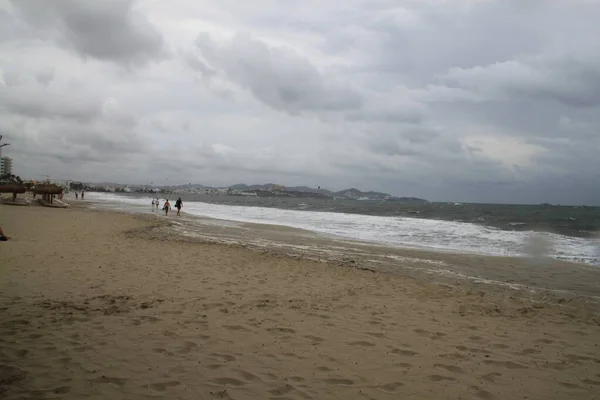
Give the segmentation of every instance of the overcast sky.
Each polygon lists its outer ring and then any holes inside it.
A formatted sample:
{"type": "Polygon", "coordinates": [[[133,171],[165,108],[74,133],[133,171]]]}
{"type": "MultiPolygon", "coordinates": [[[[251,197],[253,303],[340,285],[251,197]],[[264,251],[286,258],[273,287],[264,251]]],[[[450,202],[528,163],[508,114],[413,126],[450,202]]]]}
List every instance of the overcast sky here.
{"type": "Polygon", "coordinates": [[[320,186],[335,189],[353,187],[433,200],[589,204],[600,204],[600,1],[593,0],[256,0],[245,2],[237,0],[102,0],[0,0],[0,132],[10,144],[3,153],[14,158],[16,173],[24,177],[141,183],[228,185],[241,182],[320,186]]]}

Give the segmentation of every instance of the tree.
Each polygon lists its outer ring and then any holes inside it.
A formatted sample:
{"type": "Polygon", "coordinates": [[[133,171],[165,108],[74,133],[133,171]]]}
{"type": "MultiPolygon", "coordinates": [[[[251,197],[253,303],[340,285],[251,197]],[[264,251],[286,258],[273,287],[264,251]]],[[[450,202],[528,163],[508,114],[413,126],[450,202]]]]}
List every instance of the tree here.
{"type": "Polygon", "coordinates": [[[0,177],[0,183],[19,184],[23,184],[23,182],[21,178],[20,177],[13,174],[6,174],[1,176],[0,177]]]}

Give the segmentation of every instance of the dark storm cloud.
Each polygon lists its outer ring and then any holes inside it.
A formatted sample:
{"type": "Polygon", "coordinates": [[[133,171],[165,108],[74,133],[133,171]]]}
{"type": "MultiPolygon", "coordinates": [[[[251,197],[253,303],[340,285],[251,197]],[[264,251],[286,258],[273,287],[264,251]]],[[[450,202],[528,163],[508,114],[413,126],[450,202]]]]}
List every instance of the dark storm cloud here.
{"type": "Polygon", "coordinates": [[[598,47],[600,2],[579,0],[394,0],[330,2],[302,1],[240,3],[235,1],[183,0],[174,3],[115,0],[92,2],[80,0],[33,1],[29,0],[0,1],[0,130],[12,140],[10,151],[26,174],[37,176],[43,171],[95,180],[183,181],[218,185],[243,181],[314,185],[342,189],[345,185],[441,200],[515,202],[592,202],[600,199],[598,183],[600,140],[600,51],[598,47]]]}
{"type": "Polygon", "coordinates": [[[271,47],[261,41],[245,35],[237,34],[227,43],[221,44],[214,42],[208,34],[202,32],[196,40],[196,45],[210,66],[221,71],[233,82],[251,91],[256,98],[275,109],[295,114],[305,111],[329,111],[355,109],[359,108],[363,101],[360,94],[346,84],[333,82],[324,78],[314,65],[306,59],[290,49],[271,47]]]}
{"type": "Polygon", "coordinates": [[[439,77],[439,81],[452,88],[459,88],[474,92],[484,99],[506,99],[542,101],[554,101],[573,107],[592,107],[600,105],[600,55],[596,47],[578,55],[569,54],[557,55],[543,55],[518,59],[490,65],[471,68],[453,68],[439,77]]]}
{"type": "Polygon", "coordinates": [[[12,0],[12,6],[18,10],[18,15],[43,39],[54,39],[61,45],[72,49],[82,56],[126,64],[143,64],[163,57],[165,49],[163,37],[159,30],[148,21],[146,17],[136,10],[134,0],[108,0],[104,1],[64,0],[41,1],[33,0],[12,0]]]}

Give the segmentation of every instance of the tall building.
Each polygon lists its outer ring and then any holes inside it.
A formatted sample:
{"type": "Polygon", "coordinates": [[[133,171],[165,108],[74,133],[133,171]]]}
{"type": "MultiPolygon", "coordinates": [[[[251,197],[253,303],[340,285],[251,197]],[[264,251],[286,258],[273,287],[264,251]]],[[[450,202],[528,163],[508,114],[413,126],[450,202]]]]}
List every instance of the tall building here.
{"type": "Polygon", "coordinates": [[[9,157],[0,157],[0,176],[13,173],[12,166],[12,159],[9,157]]]}

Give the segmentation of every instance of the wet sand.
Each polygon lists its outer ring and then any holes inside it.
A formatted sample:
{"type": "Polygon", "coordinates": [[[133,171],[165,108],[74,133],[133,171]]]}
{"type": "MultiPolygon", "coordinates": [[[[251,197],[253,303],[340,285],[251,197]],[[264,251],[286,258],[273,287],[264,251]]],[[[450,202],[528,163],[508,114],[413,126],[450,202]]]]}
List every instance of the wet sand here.
{"type": "Polygon", "coordinates": [[[177,236],[186,224],[171,226],[163,219],[87,210],[0,206],[0,223],[13,239],[0,245],[0,396],[9,399],[45,398],[68,399],[430,399],[600,399],[600,328],[592,300],[598,288],[595,269],[580,267],[566,273],[550,262],[536,268],[521,260],[380,248],[330,241],[300,232],[268,227],[203,225],[203,232],[194,238],[177,236]],[[520,271],[532,270],[522,281],[569,290],[569,297],[561,297],[556,291],[533,294],[528,290],[434,274],[434,268],[462,265],[469,271],[510,269],[517,280],[520,271]],[[547,278],[545,268],[556,269],[554,278],[547,278]],[[288,244],[277,244],[279,238],[288,238],[288,244]]]}

